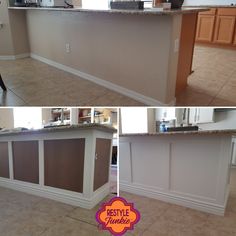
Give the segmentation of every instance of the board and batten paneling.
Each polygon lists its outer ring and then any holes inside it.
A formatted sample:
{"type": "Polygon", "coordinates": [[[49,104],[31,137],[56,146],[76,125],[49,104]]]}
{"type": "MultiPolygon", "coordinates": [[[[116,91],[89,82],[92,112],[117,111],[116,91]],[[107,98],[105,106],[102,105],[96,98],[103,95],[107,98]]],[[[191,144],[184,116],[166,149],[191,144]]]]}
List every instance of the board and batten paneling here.
{"type": "Polygon", "coordinates": [[[0,142],[0,177],[8,178],[10,177],[9,174],[9,166],[8,149],[8,143],[6,142],[0,142]]]}
{"type": "Polygon", "coordinates": [[[27,182],[38,184],[39,182],[39,160],[38,141],[13,141],[12,143],[13,159],[13,167],[14,179],[22,181],[27,182]]]}
{"type": "Polygon", "coordinates": [[[141,136],[120,137],[120,163],[120,189],[126,191],[178,204],[200,210],[221,215],[224,213],[225,206],[225,202],[227,198],[228,175],[230,166],[231,136],[209,135],[198,135],[179,135],[141,136]]]}

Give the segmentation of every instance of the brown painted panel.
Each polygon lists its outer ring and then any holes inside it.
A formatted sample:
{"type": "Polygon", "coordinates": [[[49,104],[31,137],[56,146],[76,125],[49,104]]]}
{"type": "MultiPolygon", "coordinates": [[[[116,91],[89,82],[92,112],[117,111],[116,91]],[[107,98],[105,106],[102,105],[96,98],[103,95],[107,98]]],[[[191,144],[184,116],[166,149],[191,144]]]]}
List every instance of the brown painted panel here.
{"type": "Polygon", "coordinates": [[[1,142],[0,145],[0,177],[9,178],[9,166],[8,149],[8,143],[6,142],[1,142]]]}
{"type": "Polygon", "coordinates": [[[44,155],[45,161],[44,159],[45,177],[45,185],[57,188],[69,190],[82,193],[83,191],[83,183],[84,165],[85,143],[85,138],[79,139],[70,139],[54,140],[50,140],[44,141],[44,155]]]}
{"type": "Polygon", "coordinates": [[[111,140],[109,139],[105,139],[97,138],[96,141],[95,165],[94,174],[94,191],[108,182],[109,178],[109,172],[111,152],[111,140]]]}
{"type": "Polygon", "coordinates": [[[39,166],[38,145],[38,141],[16,141],[12,143],[13,155],[13,161],[14,179],[38,184],[39,182],[39,166]]]}
{"type": "Polygon", "coordinates": [[[192,63],[194,47],[197,19],[197,14],[184,14],[182,17],[182,24],[180,40],[179,57],[177,73],[176,86],[176,90],[175,94],[177,95],[181,93],[187,86],[187,80],[192,70],[192,63]]]}

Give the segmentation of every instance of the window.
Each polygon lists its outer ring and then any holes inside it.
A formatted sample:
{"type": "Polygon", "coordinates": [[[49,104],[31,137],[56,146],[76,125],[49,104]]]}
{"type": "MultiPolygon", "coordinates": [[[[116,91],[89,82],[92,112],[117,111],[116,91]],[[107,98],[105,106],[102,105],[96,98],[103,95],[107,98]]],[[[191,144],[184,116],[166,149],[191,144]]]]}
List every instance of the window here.
{"type": "Polygon", "coordinates": [[[121,129],[123,134],[126,133],[147,133],[148,131],[148,125],[147,108],[143,108],[143,107],[136,108],[132,107],[133,108],[121,108],[121,129]]]}
{"type": "Polygon", "coordinates": [[[83,0],[82,2],[83,8],[91,9],[95,8],[97,9],[101,9],[108,8],[109,1],[107,0],[83,0]]]}
{"type": "Polygon", "coordinates": [[[14,108],[13,112],[14,116],[14,128],[21,127],[27,128],[30,129],[38,129],[42,127],[42,109],[40,108],[30,108],[32,107],[26,108],[22,108],[14,108]]]}

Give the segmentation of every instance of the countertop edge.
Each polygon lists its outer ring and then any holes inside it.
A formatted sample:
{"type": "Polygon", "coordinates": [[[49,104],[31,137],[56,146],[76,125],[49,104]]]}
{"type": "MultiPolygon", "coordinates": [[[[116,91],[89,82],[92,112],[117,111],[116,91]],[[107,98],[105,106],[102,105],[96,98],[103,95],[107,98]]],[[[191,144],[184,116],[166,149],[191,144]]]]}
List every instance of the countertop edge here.
{"type": "Polygon", "coordinates": [[[229,129],[227,130],[213,130],[195,131],[178,131],[172,132],[154,133],[147,133],[129,134],[120,134],[119,137],[130,137],[147,136],[160,136],[177,135],[233,135],[231,136],[236,135],[236,130],[229,129]]]}
{"type": "Polygon", "coordinates": [[[173,10],[169,10],[159,11],[154,9],[156,8],[149,8],[142,10],[134,10],[126,9],[128,10],[120,9],[96,9],[74,8],[60,8],[40,7],[15,7],[9,6],[8,9],[11,10],[33,10],[52,11],[73,12],[95,13],[105,13],[114,14],[112,13],[119,14],[125,14],[146,15],[172,15],[185,14],[196,13],[209,10],[208,8],[191,7],[184,7],[180,9],[173,10]]]}
{"type": "Polygon", "coordinates": [[[13,131],[7,132],[1,132],[0,130],[0,137],[6,136],[25,135],[34,135],[47,133],[58,132],[79,131],[77,130],[89,130],[93,129],[103,131],[103,132],[114,133],[117,131],[116,129],[112,127],[107,125],[97,124],[86,124],[82,125],[74,125],[68,126],[62,127],[64,126],[58,127],[52,127],[34,130],[13,131]]]}
{"type": "Polygon", "coordinates": [[[236,8],[236,5],[230,6],[232,5],[197,5],[193,6],[195,5],[185,6],[184,4],[183,8],[186,7],[191,7],[196,8],[194,7],[199,8],[197,7],[202,8],[236,8]]]}

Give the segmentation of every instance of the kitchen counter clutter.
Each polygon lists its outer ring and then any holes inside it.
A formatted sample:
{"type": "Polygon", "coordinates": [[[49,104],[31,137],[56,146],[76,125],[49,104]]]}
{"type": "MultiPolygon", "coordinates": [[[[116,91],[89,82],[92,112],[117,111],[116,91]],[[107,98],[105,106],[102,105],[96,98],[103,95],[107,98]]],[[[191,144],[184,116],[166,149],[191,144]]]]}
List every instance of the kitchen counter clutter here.
{"type": "Polygon", "coordinates": [[[229,177],[233,147],[232,142],[232,137],[236,130],[215,130],[211,131],[177,132],[154,134],[150,134],[120,135],[120,189],[124,191],[177,204],[199,210],[219,215],[224,215],[229,193],[229,177]]]}
{"type": "Polygon", "coordinates": [[[73,205],[91,209],[107,195],[110,193],[110,186],[109,182],[111,157],[112,153],[112,140],[113,134],[116,130],[113,128],[102,125],[94,124],[71,126],[65,127],[47,128],[39,130],[34,130],[0,132],[0,186],[2,186],[52,199],[73,205]]]}
{"type": "Polygon", "coordinates": [[[19,22],[18,15],[25,14],[25,33],[19,35],[25,39],[17,42],[27,42],[30,46],[30,51],[25,52],[33,58],[91,81],[148,105],[175,105],[175,95],[184,90],[187,84],[187,78],[191,72],[193,50],[195,38],[195,30],[198,12],[208,10],[204,8],[184,8],[176,10],[161,10],[157,8],[147,8],[143,10],[113,10],[106,8],[100,10],[96,7],[86,8],[61,8],[23,7],[9,7],[8,12],[11,19],[13,31],[13,25],[19,22]],[[43,39],[40,35],[47,35],[43,39]]]}

